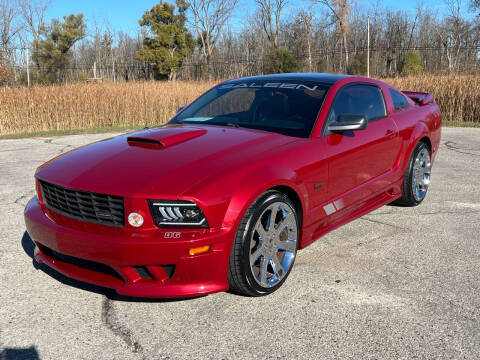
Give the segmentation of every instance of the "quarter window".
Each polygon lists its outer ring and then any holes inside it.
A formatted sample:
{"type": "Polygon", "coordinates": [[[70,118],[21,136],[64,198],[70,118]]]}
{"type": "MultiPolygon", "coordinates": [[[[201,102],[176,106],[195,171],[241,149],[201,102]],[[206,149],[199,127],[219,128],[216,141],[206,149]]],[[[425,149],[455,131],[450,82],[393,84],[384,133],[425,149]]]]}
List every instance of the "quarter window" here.
{"type": "Polygon", "coordinates": [[[389,89],[390,94],[392,98],[393,103],[395,110],[400,110],[405,108],[409,105],[407,100],[406,100],[405,96],[396,91],[392,89],[389,89]]]}
{"type": "Polygon", "coordinates": [[[381,90],[377,86],[369,85],[359,85],[349,85],[339,90],[336,96],[330,113],[328,122],[332,122],[337,120],[338,115],[347,114],[362,115],[366,117],[369,122],[386,116],[386,111],[384,99],[381,90]]]}

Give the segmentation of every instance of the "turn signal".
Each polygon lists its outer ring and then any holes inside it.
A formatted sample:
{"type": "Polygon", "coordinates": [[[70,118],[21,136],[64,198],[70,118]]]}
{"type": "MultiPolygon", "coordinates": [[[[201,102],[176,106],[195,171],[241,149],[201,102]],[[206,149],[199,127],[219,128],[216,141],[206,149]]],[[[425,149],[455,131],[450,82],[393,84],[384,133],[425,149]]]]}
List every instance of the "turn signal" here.
{"type": "Polygon", "coordinates": [[[195,248],[191,248],[189,251],[189,254],[192,256],[208,252],[210,249],[210,245],[208,245],[204,246],[195,248]]]}

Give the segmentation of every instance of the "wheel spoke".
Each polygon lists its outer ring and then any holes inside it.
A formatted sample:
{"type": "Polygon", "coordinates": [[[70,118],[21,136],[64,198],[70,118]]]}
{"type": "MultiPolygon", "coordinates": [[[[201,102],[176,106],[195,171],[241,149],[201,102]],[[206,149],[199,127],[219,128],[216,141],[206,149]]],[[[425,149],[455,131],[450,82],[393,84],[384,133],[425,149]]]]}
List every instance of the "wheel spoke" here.
{"type": "Polygon", "coordinates": [[[264,255],[264,250],[261,244],[260,244],[254,252],[250,256],[250,263],[253,264],[255,263],[260,256],[264,255]]]}
{"type": "Polygon", "coordinates": [[[272,256],[272,267],[276,276],[278,277],[278,279],[282,278],[285,271],[284,270],[279,259],[278,258],[278,254],[276,254],[272,256]]]}
{"type": "Polygon", "coordinates": [[[267,226],[268,228],[268,232],[273,232],[275,229],[275,220],[279,209],[279,205],[278,204],[274,204],[271,209],[271,212],[269,217],[267,226]]]}
{"type": "Polygon", "coordinates": [[[268,261],[264,255],[261,260],[260,265],[259,280],[260,284],[266,287],[267,285],[267,273],[268,261]]]}
{"type": "Polygon", "coordinates": [[[294,240],[289,239],[285,241],[282,241],[278,240],[276,244],[276,249],[279,250],[284,250],[290,252],[294,252],[296,249],[296,241],[294,240]]]}
{"type": "Polygon", "coordinates": [[[285,217],[280,221],[277,227],[276,231],[276,235],[278,235],[286,228],[290,225],[291,225],[293,218],[289,212],[284,212],[284,214],[286,213],[285,217]]]}
{"type": "Polygon", "coordinates": [[[262,223],[260,222],[262,221],[258,221],[255,227],[255,230],[261,239],[263,241],[267,236],[267,232],[264,228],[262,223]]]}

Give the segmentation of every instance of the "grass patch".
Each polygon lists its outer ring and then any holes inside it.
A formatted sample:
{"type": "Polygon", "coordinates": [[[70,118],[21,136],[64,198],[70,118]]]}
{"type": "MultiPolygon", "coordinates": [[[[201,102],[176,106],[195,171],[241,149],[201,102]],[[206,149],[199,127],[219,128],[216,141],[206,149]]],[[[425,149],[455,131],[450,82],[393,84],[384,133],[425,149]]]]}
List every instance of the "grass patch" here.
{"type": "Polygon", "coordinates": [[[442,126],[445,127],[467,127],[480,128],[480,122],[471,122],[453,121],[442,121],[442,126]]]}
{"type": "Polygon", "coordinates": [[[33,132],[29,132],[13,134],[0,135],[0,140],[9,139],[31,138],[36,137],[64,136],[67,135],[90,134],[104,133],[121,132],[126,132],[141,129],[145,126],[112,126],[110,127],[100,127],[79,129],[59,130],[53,130],[33,132]]]}

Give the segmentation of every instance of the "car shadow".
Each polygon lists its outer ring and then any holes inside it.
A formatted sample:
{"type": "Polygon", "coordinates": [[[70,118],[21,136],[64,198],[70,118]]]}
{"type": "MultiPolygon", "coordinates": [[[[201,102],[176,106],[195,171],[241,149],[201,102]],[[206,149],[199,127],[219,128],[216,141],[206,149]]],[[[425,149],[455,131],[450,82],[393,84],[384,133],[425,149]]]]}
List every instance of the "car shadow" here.
{"type": "MultiPolygon", "coordinates": [[[[35,244],[29,235],[27,231],[25,231],[21,240],[22,247],[25,252],[32,260],[32,264],[34,268],[43,272],[58,281],[66,285],[79,289],[103,295],[109,299],[114,301],[131,302],[144,302],[159,303],[176,302],[196,299],[205,296],[201,296],[186,298],[147,298],[126,296],[117,294],[115,290],[91,284],[85,282],[70,278],[60,273],[46,265],[37,263],[34,257],[35,244]]],[[[4,359],[0,357],[1,360],[4,359]]]]}

